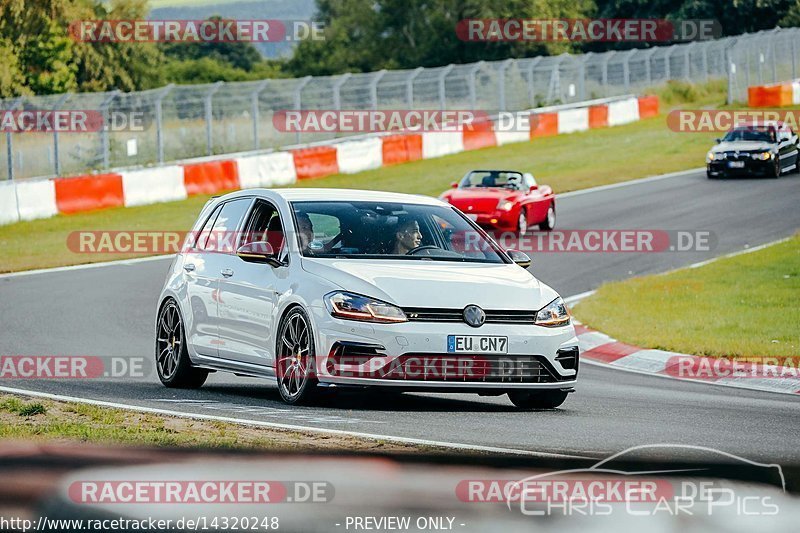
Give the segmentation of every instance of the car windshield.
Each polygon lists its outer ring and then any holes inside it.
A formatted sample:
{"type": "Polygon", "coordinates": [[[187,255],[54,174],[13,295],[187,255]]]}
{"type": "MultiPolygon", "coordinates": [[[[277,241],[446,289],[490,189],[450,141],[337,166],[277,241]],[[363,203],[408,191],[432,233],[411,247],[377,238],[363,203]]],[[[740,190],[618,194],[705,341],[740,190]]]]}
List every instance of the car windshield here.
{"type": "Polygon", "coordinates": [[[292,203],[301,253],[307,257],[336,258],[366,258],[494,263],[509,262],[495,243],[490,241],[468,220],[451,207],[399,203],[348,201],[305,201],[292,203]]]}
{"type": "Polygon", "coordinates": [[[518,172],[496,171],[473,171],[463,178],[460,184],[460,188],[505,188],[515,190],[523,190],[523,175],[518,172]]]}
{"type": "Polygon", "coordinates": [[[726,142],[741,141],[775,142],[775,136],[774,129],[761,127],[739,127],[728,132],[722,140],[726,142]]]}

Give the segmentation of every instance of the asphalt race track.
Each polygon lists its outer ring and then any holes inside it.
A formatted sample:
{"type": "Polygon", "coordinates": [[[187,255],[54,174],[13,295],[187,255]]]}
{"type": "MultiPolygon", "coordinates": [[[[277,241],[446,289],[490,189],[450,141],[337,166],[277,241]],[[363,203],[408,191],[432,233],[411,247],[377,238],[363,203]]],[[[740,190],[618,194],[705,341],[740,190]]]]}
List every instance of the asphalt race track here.
{"type": "MultiPolygon", "coordinates": [[[[578,391],[558,411],[528,413],[516,411],[506,397],[488,398],[470,395],[407,394],[399,396],[345,393],[325,408],[291,408],[281,403],[272,383],[214,373],[202,390],[176,391],[162,387],[154,373],[144,380],[2,381],[1,386],[163,409],[384,435],[584,456],[603,456],[638,444],[663,443],[703,445],[764,462],[800,462],[800,397],[690,383],[582,365],[578,391]]],[[[558,202],[558,229],[648,229],[713,231],[719,242],[711,252],[534,254],[532,271],[566,297],[595,288],[605,281],[664,271],[789,236],[800,228],[800,177],[792,175],[776,180],[707,181],[703,171],[562,197],[558,202]]],[[[164,260],[0,278],[1,310],[0,355],[79,355],[152,356],[155,306],[169,260],[164,260]]]]}

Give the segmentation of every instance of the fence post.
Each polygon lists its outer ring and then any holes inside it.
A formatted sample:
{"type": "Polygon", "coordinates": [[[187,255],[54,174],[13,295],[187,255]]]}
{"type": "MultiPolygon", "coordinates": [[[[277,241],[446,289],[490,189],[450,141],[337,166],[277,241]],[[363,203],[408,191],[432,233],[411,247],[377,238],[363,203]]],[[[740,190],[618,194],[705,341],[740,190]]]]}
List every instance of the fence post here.
{"type": "Polygon", "coordinates": [[[162,165],[164,161],[164,146],[163,123],[163,111],[162,104],[163,100],[172,89],[175,84],[169,84],[163,88],[157,96],[155,102],[156,128],[157,162],[162,165]]]}
{"type": "Polygon", "coordinates": [[[506,95],[506,85],[505,81],[506,71],[509,66],[515,61],[512,57],[502,62],[500,66],[498,85],[499,98],[498,103],[500,111],[505,111],[507,102],[506,95]]]}
{"type": "Polygon", "coordinates": [[[369,90],[370,88],[371,106],[371,110],[377,110],[378,106],[377,85],[387,72],[385,68],[376,73],[370,83],[369,90]]]}
{"type": "Polygon", "coordinates": [[[424,69],[424,67],[417,67],[410,75],[406,82],[406,92],[407,106],[409,110],[413,108],[413,98],[414,96],[413,83],[416,78],[424,69]]]}
{"type": "Polygon", "coordinates": [[[671,57],[677,45],[670,46],[665,59],[665,65],[666,81],[672,80],[671,63],[671,57]]]}
{"type": "Polygon", "coordinates": [[[652,57],[659,48],[653,47],[650,51],[646,53],[645,64],[645,69],[646,85],[651,86],[653,82],[652,78],[651,59],[652,57]]]}
{"type": "Polygon", "coordinates": [[[443,68],[440,73],[438,81],[439,93],[439,102],[441,111],[446,109],[446,102],[445,79],[449,72],[453,70],[454,66],[455,65],[451,64],[443,68]]]}
{"type": "Polygon", "coordinates": [[[340,92],[341,86],[353,75],[350,73],[345,73],[338,77],[338,79],[334,83],[332,88],[333,92],[333,99],[334,109],[341,110],[341,103],[340,92]]]}
{"type": "Polygon", "coordinates": [[[477,73],[484,64],[484,61],[480,61],[472,65],[469,71],[468,76],[468,89],[470,102],[470,106],[471,110],[475,110],[477,106],[476,97],[476,79],[477,73]]]}
{"type": "Polygon", "coordinates": [[[262,81],[251,94],[251,112],[253,119],[253,126],[254,150],[259,150],[259,126],[260,112],[258,102],[260,93],[268,86],[271,80],[267,79],[262,81]]]}
{"type": "Polygon", "coordinates": [[[775,42],[775,38],[774,36],[770,38],[771,49],[772,69],[772,80],[775,84],[778,82],[777,67],[777,58],[775,42]]]}
{"type": "Polygon", "coordinates": [[[603,92],[603,96],[608,96],[608,79],[609,63],[611,59],[617,52],[615,51],[605,52],[606,57],[603,66],[602,80],[603,92]]]}
{"type": "Polygon", "coordinates": [[[579,100],[585,100],[586,88],[586,64],[590,58],[594,55],[591,51],[583,56],[579,64],[579,75],[578,96],[579,100]]]}
{"type": "Polygon", "coordinates": [[[796,39],[792,39],[791,51],[792,73],[792,80],[797,80],[796,65],[796,39]]]}
{"type": "MultiPolygon", "coordinates": [[[[297,86],[294,91],[293,99],[294,111],[301,111],[302,107],[302,100],[301,95],[303,88],[314,78],[311,76],[306,76],[300,80],[300,82],[297,86]]],[[[296,143],[299,144],[301,137],[301,132],[297,131],[295,136],[296,138],[296,143]]]]}
{"type": "Polygon", "coordinates": [[[215,83],[209,88],[209,92],[206,94],[204,103],[205,107],[206,133],[207,155],[210,156],[213,154],[212,121],[213,121],[212,108],[212,97],[224,84],[224,82],[220,81],[215,83]]]}
{"type": "MultiPolygon", "coordinates": [[[[12,134],[10,129],[6,132],[7,150],[7,170],[8,180],[14,180],[13,150],[12,141],[12,134]]],[[[8,111],[14,111],[21,102],[23,97],[19,97],[14,99],[8,109],[8,111]]]]}
{"type": "Polygon", "coordinates": [[[630,59],[637,51],[636,49],[632,49],[626,54],[624,60],[623,65],[624,83],[625,93],[628,93],[630,90],[630,59]]]}
{"type": "Polygon", "coordinates": [[[726,103],[729,105],[733,103],[734,81],[735,66],[734,65],[731,50],[732,52],[732,48],[726,48],[725,52],[725,58],[727,69],[728,77],[728,84],[727,91],[728,93],[726,103]]]}
{"type": "Polygon", "coordinates": [[[101,134],[103,157],[103,169],[105,170],[110,167],[110,148],[108,127],[109,127],[108,121],[106,120],[108,108],[113,100],[117,97],[120,92],[119,90],[113,90],[102,103],[100,107],[104,119],[101,134]]]}
{"type": "Polygon", "coordinates": [[[692,43],[684,46],[684,54],[685,52],[684,61],[684,77],[687,82],[691,80],[691,64],[690,60],[691,52],[694,47],[697,43],[692,43]]]}
{"type": "MultiPolygon", "coordinates": [[[[57,128],[53,128],[53,133],[54,166],[54,172],[57,177],[61,174],[59,151],[59,133],[57,128]]],[[[63,94],[52,107],[53,112],[59,110],[64,103],[73,95],[70,94],[63,94]]],[[[102,129],[101,134],[102,136],[102,129]]]]}
{"type": "Polygon", "coordinates": [[[542,59],[542,55],[531,60],[528,67],[528,98],[529,104],[532,108],[536,106],[535,98],[534,77],[533,73],[535,68],[542,59]]]}

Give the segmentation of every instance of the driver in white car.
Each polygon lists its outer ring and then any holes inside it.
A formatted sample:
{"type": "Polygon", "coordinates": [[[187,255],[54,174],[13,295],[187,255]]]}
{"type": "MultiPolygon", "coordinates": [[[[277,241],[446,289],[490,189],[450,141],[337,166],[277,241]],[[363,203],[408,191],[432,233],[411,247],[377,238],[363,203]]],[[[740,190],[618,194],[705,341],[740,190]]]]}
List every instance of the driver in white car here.
{"type": "Polygon", "coordinates": [[[403,219],[401,218],[398,222],[395,234],[395,243],[392,253],[396,255],[405,255],[410,251],[420,246],[422,238],[418,221],[410,218],[403,219]]]}

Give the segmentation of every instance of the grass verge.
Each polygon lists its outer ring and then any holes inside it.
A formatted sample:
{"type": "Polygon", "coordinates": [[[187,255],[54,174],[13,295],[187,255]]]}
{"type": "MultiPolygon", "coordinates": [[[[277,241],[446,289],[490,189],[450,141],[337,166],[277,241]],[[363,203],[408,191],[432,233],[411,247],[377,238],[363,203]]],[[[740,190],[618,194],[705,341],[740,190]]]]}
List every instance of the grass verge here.
{"type": "MultiPolygon", "coordinates": [[[[368,189],[421,194],[437,196],[471,169],[500,167],[532,172],[540,182],[552,185],[558,193],[703,166],[706,150],[712,145],[711,135],[674,132],[667,128],[663,115],[632,124],[553,137],[472,151],[349,175],[339,175],[299,182],[297,187],[326,187],[368,189]]],[[[135,254],[77,254],[66,248],[67,236],[74,231],[186,231],[209,196],[198,196],[187,200],[130,208],[118,208],[0,226],[0,273],[113,260],[142,256],[135,254]]],[[[724,101],[724,87],[717,82],[696,86],[680,82],[672,82],[657,93],[666,103],[663,110],[678,104],[719,105],[724,101]]]]}
{"type": "Polygon", "coordinates": [[[265,450],[270,451],[334,451],[343,449],[356,452],[407,453],[434,452],[435,448],[399,444],[344,436],[306,433],[241,425],[215,421],[206,421],[140,413],[91,405],[43,400],[29,400],[6,394],[0,394],[0,439],[69,443],[90,442],[95,444],[265,450]]]}
{"type": "Polygon", "coordinates": [[[605,284],[592,296],[580,302],[574,309],[575,316],[585,324],[624,342],[643,347],[706,356],[746,357],[761,356],[800,357],[800,308],[797,304],[797,296],[800,292],[800,233],[788,241],[754,252],[720,260],[702,267],[605,284]]]}

